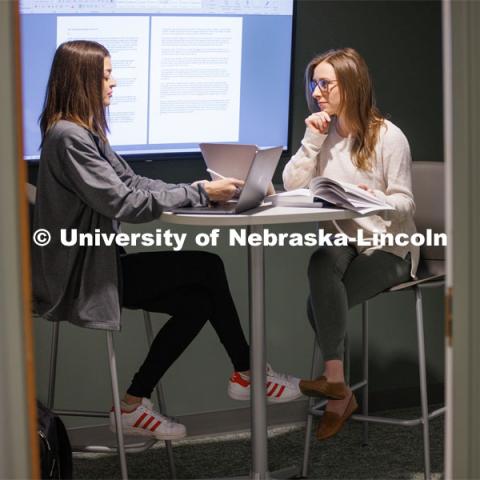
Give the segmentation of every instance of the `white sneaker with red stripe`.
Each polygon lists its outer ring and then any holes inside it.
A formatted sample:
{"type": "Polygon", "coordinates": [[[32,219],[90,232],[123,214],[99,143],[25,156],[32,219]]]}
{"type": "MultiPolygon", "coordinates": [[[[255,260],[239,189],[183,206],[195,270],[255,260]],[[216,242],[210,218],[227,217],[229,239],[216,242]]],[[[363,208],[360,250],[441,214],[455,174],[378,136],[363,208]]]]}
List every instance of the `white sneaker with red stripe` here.
{"type": "MultiPolygon", "coordinates": [[[[294,400],[302,396],[299,386],[299,379],[292,376],[275,372],[267,363],[266,390],[267,401],[270,403],[282,403],[294,400]]],[[[238,372],[234,372],[230,378],[228,388],[228,394],[230,398],[237,400],[250,400],[250,378],[238,372]]]]}
{"type": "MultiPolygon", "coordinates": [[[[162,415],[158,412],[154,410],[152,402],[148,398],[143,398],[141,404],[134,410],[130,412],[122,410],[122,417],[123,434],[136,435],[155,437],[159,440],[177,440],[186,437],[186,427],[182,424],[162,415]]],[[[115,414],[112,407],[110,414],[110,427],[111,431],[116,432],[115,414]]]]}

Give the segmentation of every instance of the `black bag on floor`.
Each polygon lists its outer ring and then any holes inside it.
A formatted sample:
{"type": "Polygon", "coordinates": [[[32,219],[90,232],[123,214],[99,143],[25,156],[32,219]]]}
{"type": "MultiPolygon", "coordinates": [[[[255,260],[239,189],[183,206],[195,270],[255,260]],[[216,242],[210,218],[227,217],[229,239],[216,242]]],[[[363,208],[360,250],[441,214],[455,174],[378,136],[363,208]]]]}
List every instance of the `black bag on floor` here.
{"type": "Polygon", "coordinates": [[[71,447],[67,432],[63,423],[59,417],[55,415],[47,408],[37,401],[38,429],[41,466],[41,479],[72,479],[73,468],[71,447]]]}

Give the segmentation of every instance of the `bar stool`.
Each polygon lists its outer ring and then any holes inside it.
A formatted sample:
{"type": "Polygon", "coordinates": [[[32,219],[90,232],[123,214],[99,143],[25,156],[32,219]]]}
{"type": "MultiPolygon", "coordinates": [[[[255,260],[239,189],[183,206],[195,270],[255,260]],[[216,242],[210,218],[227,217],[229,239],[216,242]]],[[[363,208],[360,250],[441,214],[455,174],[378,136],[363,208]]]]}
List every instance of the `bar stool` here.
{"type": "MultiPolygon", "coordinates": [[[[118,452],[122,479],[128,480],[128,474],[126,458],[126,453],[138,453],[146,451],[159,440],[151,439],[130,445],[125,444],[121,420],[121,411],[116,361],[112,330],[106,332],[107,347],[116,426],[116,433],[117,447],[112,447],[105,445],[88,445],[74,448],[75,451],[104,453],[113,452],[118,452]]],[[[62,416],[67,416],[97,418],[109,418],[109,412],[86,410],[54,409],[57,364],[60,327],[60,322],[53,322],[52,329],[47,406],[56,414],[62,416]]],[[[165,442],[171,478],[176,479],[176,470],[173,455],[172,441],[166,440],[165,442]]],[[[144,321],[148,347],[150,347],[153,340],[153,330],[149,311],[143,311],[144,321]]],[[[163,389],[160,381],[155,389],[159,412],[166,416],[165,399],[163,389]]]]}
{"type": "MultiPolygon", "coordinates": [[[[369,416],[368,405],[368,388],[369,384],[368,371],[368,302],[364,302],[362,308],[362,379],[349,387],[354,391],[362,389],[362,415],[352,415],[352,419],[364,422],[363,431],[363,445],[368,444],[368,422],[388,424],[408,427],[422,425],[424,452],[425,479],[431,479],[429,427],[429,421],[445,412],[444,406],[429,413],[423,315],[422,288],[443,287],[445,282],[445,260],[443,247],[428,246],[421,248],[421,257],[416,279],[393,287],[379,295],[401,291],[412,291],[415,299],[421,405],[421,417],[407,420],[374,416],[369,416]]],[[[434,233],[444,233],[444,214],[443,207],[444,165],[440,162],[413,162],[413,191],[416,203],[415,220],[418,232],[425,233],[429,228],[434,233]]],[[[308,474],[311,435],[313,420],[313,416],[323,415],[322,407],[326,405],[327,399],[317,402],[312,397],[309,404],[309,413],[307,417],[303,462],[300,477],[306,478],[308,474]]],[[[311,375],[313,379],[320,375],[320,353],[318,344],[315,339],[311,375]]],[[[346,382],[350,384],[350,359],[348,335],[345,339],[345,354],[344,361],[346,382]]]]}
{"type": "MultiPolygon", "coordinates": [[[[151,439],[131,446],[125,445],[121,417],[121,410],[119,394],[116,360],[112,331],[106,331],[107,347],[115,416],[117,447],[113,448],[108,446],[86,446],[82,448],[75,448],[75,451],[83,451],[103,453],[112,452],[117,452],[119,457],[122,479],[127,480],[128,476],[126,457],[126,452],[137,453],[145,451],[156,443],[157,439],[151,439]]],[[[96,418],[109,418],[109,412],[72,410],[70,409],[62,410],[54,408],[57,363],[60,322],[53,322],[51,344],[47,407],[57,415],[96,418]]],[[[30,209],[30,222],[32,227],[32,215],[36,200],[36,186],[27,182],[26,186],[27,196],[30,209]]],[[[172,442],[166,439],[165,443],[171,477],[176,480],[176,470],[173,455],[172,442]]],[[[165,398],[161,382],[159,382],[155,389],[157,401],[157,407],[161,414],[166,415],[165,398]]],[[[144,320],[148,349],[153,341],[153,330],[149,311],[143,311],[144,320]]],[[[32,316],[41,317],[33,311],[32,316]]]]}
{"type": "MultiPolygon", "coordinates": [[[[108,446],[88,446],[74,451],[83,451],[104,453],[111,452],[117,452],[119,457],[122,479],[128,480],[126,452],[139,453],[147,450],[156,443],[157,439],[151,439],[131,446],[125,444],[121,419],[120,397],[118,387],[117,363],[115,357],[115,351],[112,331],[106,331],[107,341],[108,361],[110,369],[110,379],[112,388],[113,404],[115,416],[117,447],[113,448],[108,446]]],[[[58,341],[60,333],[60,322],[53,322],[50,355],[50,365],[48,383],[48,390],[47,407],[58,415],[78,417],[103,418],[109,418],[109,412],[103,412],[87,410],[60,410],[54,408],[55,398],[55,388],[57,371],[58,341]]],[[[37,187],[28,182],[26,186],[28,203],[30,208],[30,226],[34,225],[32,219],[36,200],[37,187]]],[[[143,310],[143,317],[148,349],[153,344],[153,330],[150,312],[143,310]]],[[[167,415],[165,397],[161,382],[154,388],[157,399],[157,407],[162,415],[167,415]]],[[[171,478],[177,478],[171,440],[165,440],[166,449],[171,478]]],[[[32,312],[32,316],[40,316],[32,312]]]]}

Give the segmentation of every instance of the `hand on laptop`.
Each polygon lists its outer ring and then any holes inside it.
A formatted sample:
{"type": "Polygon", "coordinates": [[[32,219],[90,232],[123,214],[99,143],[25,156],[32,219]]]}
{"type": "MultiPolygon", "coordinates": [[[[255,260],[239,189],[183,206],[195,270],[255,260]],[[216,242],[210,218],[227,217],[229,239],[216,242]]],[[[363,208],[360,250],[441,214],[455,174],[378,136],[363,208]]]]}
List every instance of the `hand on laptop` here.
{"type": "Polygon", "coordinates": [[[231,199],[237,194],[239,189],[244,185],[244,181],[234,178],[226,178],[212,181],[207,181],[202,185],[211,201],[219,202],[223,202],[227,201],[231,199]]]}

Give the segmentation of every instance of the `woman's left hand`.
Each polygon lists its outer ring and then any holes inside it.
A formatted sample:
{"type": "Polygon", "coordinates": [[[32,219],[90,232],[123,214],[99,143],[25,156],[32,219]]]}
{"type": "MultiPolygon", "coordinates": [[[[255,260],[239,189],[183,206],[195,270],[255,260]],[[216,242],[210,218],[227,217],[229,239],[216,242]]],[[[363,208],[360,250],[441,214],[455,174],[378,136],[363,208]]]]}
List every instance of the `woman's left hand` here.
{"type": "Polygon", "coordinates": [[[364,190],[373,195],[375,195],[374,191],[371,189],[365,184],[358,184],[358,187],[364,190]]]}

